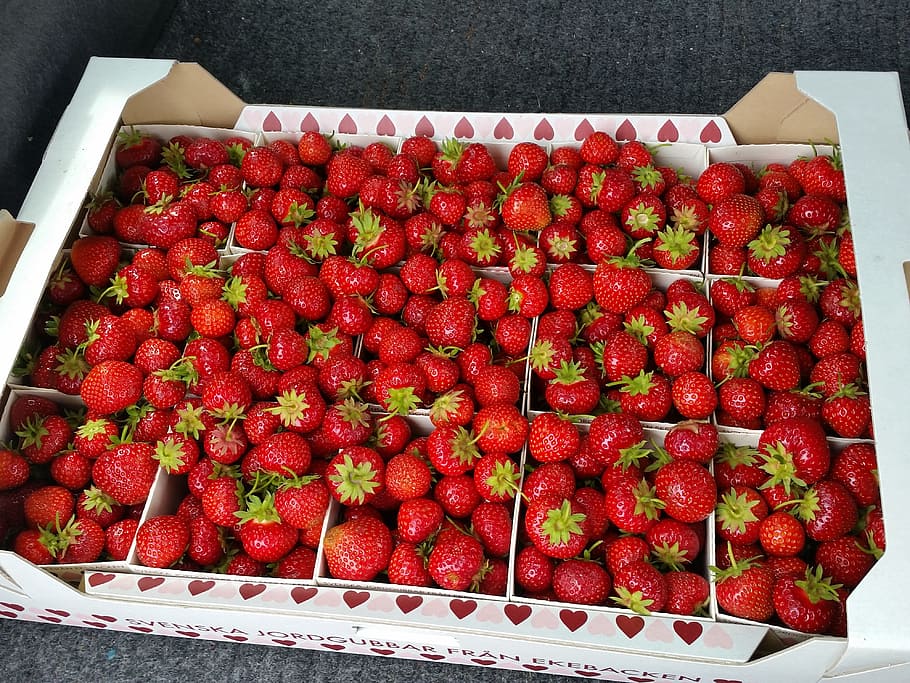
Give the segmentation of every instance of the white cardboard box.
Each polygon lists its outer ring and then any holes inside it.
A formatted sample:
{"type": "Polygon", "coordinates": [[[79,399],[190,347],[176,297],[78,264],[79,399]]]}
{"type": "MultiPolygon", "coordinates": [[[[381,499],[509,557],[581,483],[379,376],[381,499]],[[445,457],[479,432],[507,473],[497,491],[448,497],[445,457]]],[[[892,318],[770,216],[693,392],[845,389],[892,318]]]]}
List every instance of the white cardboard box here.
{"type": "Polygon", "coordinates": [[[349,133],[407,135],[416,132],[490,140],[579,140],[594,127],[623,138],[633,129],[639,138],[713,145],[839,139],[842,148],[863,300],[869,376],[888,542],[887,552],[848,601],[849,638],[814,637],[781,650],[767,637],[750,661],[737,664],[735,652],[751,648],[770,632],[765,626],[651,617],[550,606],[314,586],[165,577],[90,570],[76,589],[9,552],[0,552],[0,616],[109,629],[345,651],[631,681],[902,681],[910,678],[910,592],[902,589],[910,548],[901,499],[910,484],[904,453],[910,434],[904,390],[910,375],[910,298],[910,241],[904,196],[910,184],[910,148],[897,75],[888,73],[805,72],[769,75],[723,117],[650,115],[462,114],[435,112],[387,112],[245,105],[198,66],[165,60],[93,59],[53,138],[17,221],[0,213],[4,284],[0,312],[7,331],[0,339],[0,372],[11,367],[58,251],[77,228],[86,194],[97,185],[112,137],[121,123],[174,123],[273,131],[319,128],[349,133]]]}

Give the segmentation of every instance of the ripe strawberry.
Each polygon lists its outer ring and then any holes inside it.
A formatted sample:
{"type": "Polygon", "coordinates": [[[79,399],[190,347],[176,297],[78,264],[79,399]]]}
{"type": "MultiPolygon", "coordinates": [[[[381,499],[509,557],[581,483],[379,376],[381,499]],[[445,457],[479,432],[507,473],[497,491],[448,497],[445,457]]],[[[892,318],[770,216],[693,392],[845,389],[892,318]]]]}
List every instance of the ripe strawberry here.
{"type": "Polygon", "coordinates": [[[871,409],[868,395],[861,391],[853,384],[846,384],[825,399],[821,409],[822,417],[825,424],[833,430],[836,435],[845,438],[859,438],[867,434],[871,421],[871,409]]]}
{"type": "Polygon", "coordinates": [[[814,570],[809,566],[803,578],[784,577],[775,582],[773,590],[773,606],[777,615],[787,627],[806,633],[821,633],[826,632],[835,616],[836,606],[840,599],[836,589],[840,587],[832,584],[829,578],[823,576],[821,567],[817,566],[814,570]]]}
{"type": "MultiPolygon", "coordinates": [[[[752,544],[758,542],[761,529],[761,523],[768,515],[768,506],[764,499],[756,490],[745,485],[737,484],[720,493],[718,500],[715,519],[717,535],[723,540],[740,546],[752,544]]],[[[725,478],[726,483],[730,478],[725,478]]]]}
{"type": "Polygon", "coordinates": [[[106,415],[115,413],[132,405],[141,397],[143,377],[141,371],[131,364],[121,360],[105,360],[91,368],[81,384],[80,395],[91,413],[106,415]]]}
{"type": "Polygon", "coordinates": [[[665,435],[663,447],[675,461],[684,459],[706,464],[713,458],[719,447],[720,443],[717,429],[711,423],[692,420],[687,420],[673,425],[665,435]]]}
{"type": "Polygon", "coordinates": [[[47,527],[56,524],[63,524],[73,515],[74,507],[74,498],[72,493],[64,487],[55,485],[45,485],[28,491],[22,503],[22,508],[25,522],[30,528],[47,527]]]}
{"type": "Polygon", "coordinates": [[[103,453],[95,460],[92,470],[92,477],[95,484],[100,490],[122,505],[137,505],[145,501],[158,470],[158,465],[154,457],[154,449],[150,443],[137,442],[118,445],[103,453]]]}
{"type": "Polygon", "coordinates": [[[664,579],[667,586],[667,600],[664,611],[673,614],[693,616],[703,614],[710,598],[710,587],[708,582],[702,575],[689,571],[674,571],[664,574],[664,579]]]}
{"type": "Polygon", "coordinates": [[[472,510],[470,518],[472,531],[482,543],[486,554],[495,557],[506,557],[510,549],[512,522],[511,515],[508,507],[503,503],[485,501],[480,503],[472,510]]]}
{"type": "Polygon", "coordinates": [[[21,454],[9,449],[2,449],[0,452],[0,491],[5,491],[18,488],[24,484],[29,480],[30,472],[28,461],[21,454]]]}
{"type": "Polygon", "coordinates": [[[183,556],[190,542],[190,532],[187,523],[177,515],[161,515],[147,519],[136,531],[136,555],[140,563],[148,567],[163,568],[169,567],[177,562],[183,556]]]}
{"type": "Polygon", "coordinates": [[[551,223],[552,217],[546,192],[541,186],[533,182],[523,182],[517,181],[505,189],[501,199],[500,210],[504,226],[510,230],[522,232],[533,230],[541,230],[551,223]]]}
{"type": "Polygon", "coordinates": [[[531,542],[542,552],[549,557],[563,559],[575,556],[583,549],[588,540],[581,526],[586,517],[580,504],[566,499],[559,500],[553,496],[544,498],[531,498],[525,514],[524,528],[531,542]]]}
{"type": "Polygon", "coordinates": [[[760,522],[759,540],[765,553],[770,556],[784,557],[798,555],[803,549],[805,545],[805,532],[803,526],[795,516],[783,510],[778,510],[770,514],[760,522]]]}
{"type": "Polygon", "coordinates": [[[594,605],[601,605],[605,603],[613,587],[613,582],[608,572],[599,564],[591,560],[576,558],[572,558],[559,563],[553,572],[552,587],[558,601],[575,604],[594,605]]]}
{"type": "Polygon", "coordinates": [[[663,503],[664,512],[677,520],[688,523],[701,521],[713,512],[717,496],[717,491],[714,479],[704,466],[691,460],[676,460],[663,465],[657,472],[654,478],[655,493],[663,503]]]}
{"type": "Polygon", "coordinates": [[[673,405],[682,416],[687,419],[707,419],[714,411],[718,403],[718,396],[713,384],[709,378],[703,372],[691,371],[674,378],[672,386],[672,397],[673,405]]]}
{"type": "Polygon", "coordinates": [[[805,527],[807,536],[815,541],[829,541],[848,533],[858,522],[858,511],[856,503],[849,491],[842,485],[834,480],[824,479],[817,482],[808,489],[798,505],[797,512],[805,527]]]}
{"type": "Polygon", "coordinates": [[[761,206],[756,198],[743,194],[733,194],[717,202],[712,210],[708,228],[720,244],[732,247],[743,247],[749,244],[758,234],[762,227],[764,215],[761,206]]]}
{"type": "Polygon", "coordinates": [[[616,313],[624,313],[637,304],[641,303],[651,290],[652,286],[650,276],[641,268],[640,260],[632,253],[629,257],[610,259],[597,265],[593,278],[594,297],[596,302],[606,310],[616,313]]]}
{"type": "Polygon", "coordinates": [[[732,549],[728,549],[729,567],[724,569],[713,567],[718,606],[730,615],[755,621],[767,621],[775,613],[772,595],[774,584],[774,577],[770,569],[750,559],[735,560],[732,549]]]}
{"type": "Polygon", "coordinates": [[[859,505],[868,506],[876,504],[879,498],[879,491],[877,473],[877,462],[875,448],[871,443],[851,443],[833,457],[829,474],[830,478],[840,483],[848,489],[859,505]]]}
{"type": "Polygon", "coordinates": [[[361,505],[369,501],[380,492],[384,484],[385,470],[385,463],[376,451],[370,447],[353,445],[341,450],[330,462],[326,470],[326,482],[333,497],[344,505],[361,505]]]}
{"type": "Polygon", "coordinates": [[[483,547],[480,541],[456,528],[442,530],[437,537],[428,559],[427,569],[436,584],[445,590],[468,590],[482,568],[484,559],[483,547]]]}
{"type": "Polygon", "coordinates": [[[741,172],[735,165],[723,162],[716,162],[709,165],[697,180],[696,189],[699,197],[706,202],[715,206],[730,196],[743,193],[746,189],[745,180],[741,172]]]}
{"type": "Polygon", "coordinates": [[[838,538],[820,543],[816,549],[814,560],[821,568],[824,575],[830,577],[832,583],[839,584],[848,589],[855,588],[871,569],[877,558],[877,553],[872,549],[867,548],[862,545],[859,538],[851,535],[845,535],[838,538]]]}
{"type": "Polygon", "coordinates": [[[120,245],[114,237],[97,235],[80,238],[73,243],[70,258],[73,268],[78,276],[86,285],[98,287],[106,286],[109,280],[116,272],[120,257],[120,245]]]}
{"type": "Polygon", "coordinates": [[[762,469],[770,475],[769,485],[782,484],[789,493],[790,486],[809,486],[820,480],[827,473],[830,463],[830,453],[823,429],[818,422],[809,418],[794,417],[780,420],[766,427],[760,436],[758,447],[764,462],[762,469]]]}
{"type": "Polygon", "coordinates": [[[255,560],[266,563],[278,562],[297,544],[299,532],[297,528],[284,522],[276,510],[273,495],[269,493],[261,497],[251,494],[246,497],[245,509],[237,514],[238,522],[237,533],[244,551],[255,560]]]}
{"type": "Polygon", "coordinates": [[[365,516],[344,522],[329,529],[322,544],[331,577],[339,579],[363,581],[370,581],[379,573],[388,567],[393,548],[392,534],[383,522],[373,517],[365,516]]]}
{"type": "Polygon", "coordinates": [[[612,599],[614,603],[640,614],[646,614],[663,611],[666,605],[668,595],[667,586],[663,575],[652,565],[647,562],[638,560],[630,562],[622,566],[614,575],[613,579],[614,583],[613,590],[616,595],[612,599]]]}

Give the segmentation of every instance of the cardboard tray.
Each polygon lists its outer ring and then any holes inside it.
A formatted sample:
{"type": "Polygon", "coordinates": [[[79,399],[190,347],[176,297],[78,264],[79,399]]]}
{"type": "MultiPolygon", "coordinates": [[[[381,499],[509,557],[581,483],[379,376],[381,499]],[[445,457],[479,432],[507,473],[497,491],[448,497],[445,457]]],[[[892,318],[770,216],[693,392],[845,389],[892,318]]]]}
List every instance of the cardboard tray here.
{"type": "Polygon", "coordinates": [[[902,462],[910,436],[902,388],[910,377],[906,340],[910,337],[910,231],[902,229],[903,195],[910,183],[910,148],[897,75],[889,73],[805,72],[769,75],[724,116],[511,114],[348,110],[244,104],[198,65],[168,61],[93,58],[53,137],[17,221],[0,211],[0,313],[7,329],[0,341],[0,371],[9,372],[57,253],[78,228],[85,196],[98,184],[108,149],[120,124],[180,124],[262,131],[336,130],[343,133],[398,136],[420,133],[504,142],[525,139],[576,142],[596,128],[619,137],[715,146],[837,140],[842,147],[863,304],[883,506],[889,531],[887,551],[848,601],[849,638],[814,637],[784,648],[766,626],[612,614],[607,617],[584,609],[342,588],[151,576],[123,572],[87,571],[76,588],[8,552],[0,552],[0,616],[83,626],[435,660],[617,680],[800,681],[900,681],[910,677],[910,640],[904,622],[910,608],[910,592],[897,590],[910,557],[910,539],[900,498],[910,484],[910,470],[902,462]],[[717,652],[750,642],[761,643],[748,663],[717,652]],[[407,616],[422,609],[423,618],[407,616]]]}

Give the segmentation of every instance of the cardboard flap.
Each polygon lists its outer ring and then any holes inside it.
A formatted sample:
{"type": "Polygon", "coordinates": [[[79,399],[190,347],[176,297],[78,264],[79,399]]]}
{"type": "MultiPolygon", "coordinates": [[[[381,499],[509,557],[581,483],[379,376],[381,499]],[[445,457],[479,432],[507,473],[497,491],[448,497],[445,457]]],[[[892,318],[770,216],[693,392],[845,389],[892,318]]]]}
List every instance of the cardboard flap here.
{"type": "Polygon", "coordinates": [[[739,144],[838,142],[837,126],[834,114],[798,89],[795,74],[772,72],[763,79],[723,115],[739,144]]]}
{"type": "Polygon", "coordinates": [[[179,123],[226,128],[233,127],[245,103],[197,63],[175,63],[166,77],[160,81],[138,92],[128,100],[123,110],[122,118],[125,124],[155,123],[179,123]]]}
{"type": "Polygon", "coordinates": [[[0,297],[5,293],[9,280],[25,245],[28,241],[34,228],[34,224],[19,222],[6,210],[0,210],[0,297]]]}

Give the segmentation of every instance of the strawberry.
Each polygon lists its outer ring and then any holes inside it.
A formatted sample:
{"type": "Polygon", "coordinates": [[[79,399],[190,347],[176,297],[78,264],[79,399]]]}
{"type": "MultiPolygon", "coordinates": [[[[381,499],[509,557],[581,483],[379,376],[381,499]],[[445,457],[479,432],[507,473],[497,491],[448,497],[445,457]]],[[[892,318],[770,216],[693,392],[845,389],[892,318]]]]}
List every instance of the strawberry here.
{"type": "Polygon", "coordinates": [[[698,196],[707,203],[716,205],[728,197],[745,191],[745,180],[740,170],[733,164],[722,162],[716,162],[709,165],[698,178],[696,185],[698,196]]]}
{"type": "MultiPolygon", "coordinates": [[[[604,487],[606,492],[604,503],[609,519],[619,531],[625,533],[644,534],[656,523],[660,516],[663,503],[657,496],[655,488],[644,479],[633,473],[632,469],[625,470],[616,465],[607,468],[604,476],[613,475],[613,479],[604,487]]],[[[632,446],[630,455],[639,454],[640,448],[632,446]]]]}
{"type": "Polygon", "coordinates": [[[761,206],[755,198],[745,194],[733,194],[721,200],[713,207],[709,223],[709,229],[720,244],[732,247],[743,247],[749,244],[758,234],[762,228],[763,214],[761,206]]]}
{"type": "Polygon", "coordinates": [[[30,474],[29,463],[21,454],[9,449],[2,449],[0,452],[0,491],[5,491],[18,488],[28,481],[30,474]]]}
{"type": "Polygon", "coordinates": [[[813,419],[801,417],[783,418],[766,427],[760,436],[758,447],[764,462],[761,468],[771,476],[768,485],[782,484],[788,492],[792,486],[809,486],[820,480],[827,473],[830,463],[830,451],[821,425],[813,419]]]}
{"type": "Polygon", "coordinates": [[[784,557],[798,555],[804,549],[806,536],[802,523],[793,515],[781,509],[770,514],[761,521],[759,529],[759,540],[765,553],[770,556],[784,557]]]}
{"type": "Polygon", "coordinates": [[[847,488],[859,505],[864,506],[874,505],[878,502],[879,496],[876,453],[874,445],[867,443],[851,443],[835,455],[832,461],[829,476],[847,488]]]}
{"type": "Polygon", "coordinates": [[[113,414],[137,402],[141,395],[143,378],[140,370],[130,363],[120,360],[105,360],[91,368],[81,384],[80,394],[90,412],[101,415],[113,414]]]}
{"type": "Polygon", "coordinates": [[[858,511],[856,503],[849,491],[841,484],[829,478],[817,482],[808,489],[798,505],[797,513],[804,524],[807,536],[815,541],[829,541],[848,533],[858,522],[858,511]]]}
{"type": "MultiPolygon", "coordinates": [[[[761,523],[768,515],[768,506],[760,494],[754,489],[744,485],[737,484],[720,493],[716,507],[715,518],[717,535],[722,539],[731,543],[742,546],[758,542],[761,529],[761,523]]],[[[729,482],[729,477],[724,480],[729,482]]]]}
{"type": "Polygon", "coordinates": [[[126,169],[132,166],[143,165],[151,167],[158,164],[162,149],[161,142],[155,138],[132,126],[127,130],[123,130],[118,133],[115,154],[115,162],[120,169],[126,169]]]}
{"type": "Polygon", "coordinates": [[[554,373],[554,377],[547,383],[544,393],[545,400],[550,409],[567,414],[580,415],[592,413],[600,400],[600,388],[597,382],[585,376],[579,363],[562,361],[554,373]]]}
{"type": "Polygon", "coordinates": [[[30,528],[45,527],[56,524],[64,524],[74,513],[74,498],[72,493],[64,487],[55,485],[45,485],[27,492],[22,504],[24,519],[30,528]]]}
{"type": "Polygon", "coordinates": [[[545,412],[537,415],[531,420],[528,441],[529,453],[539,462],[555,462],[569,459],[577,452],[581,444],[581,438],[577,428],[569,419],[556,413],[545,412]]]}
{"type": "Polygon", "coordinates": [[[353,445],[341,450],[330,462],[326,470],[326,479],[331,495],[343,505],[361,505],[370,501],[384,487],[385,463],[374,449],[364,446],[353,445]]]}
{"type": "Polygon", "coordinates": [[[846,194],[844,176],[839,148],[835,148],[831,155],[818,155],[807,161],[801,171],[799,181],[807,195],[814,195],[829,198],[841,204],[846,203],[846,194]]]}
{"type": "Polygon", "coordinates": [[[601,605],[605,603],[613,587],[613,582],[608,572],[599,564],[591,560],[572,558],[559,563],[553,572],[552,583],[553,590],[558,600],[568,603],[590,605],[601,605]]]}
{"type": "Polygon", "coordinates": [[[187,523],[182,519],[174,515],[160,515],[155,517],[151,517],[138,527],[136,534],[136,555],[140,563],[148,567],[163,568],[169,567],[177,562],[186,551],[190,541],[190,532],[187,523]]]}
{"type": "Polygon", "coordinates": [[[766,225],[748,245],[747,259],[748,267],[758,276],[773,279],[780,279],[795,274],[802,264],[807,250],[805,243],[796,229],[791,226],[782,226],[766,225]]]}
{"type": "Polygon", "coordinates": [[[672,389],[672,399],[674,407],[685,419],[706,419],[713,413],[718,403],[717,393],[712,382],[703,372],[691,371],[678,376],[673,380],[672,389]]]}
{"type": "Polygon", "coordinates": [[[671,614],[694,616],[703,614],[709,601],[710,586],[707,580],[699,574],[689,571],[674,571],[664,574],[664,579],[667,586],[667,600],[664,611],[671,614]]]}
{"type": "Polygon", "coordinates": [[[444,529],[437,537],[428,559],[427,569],[436,584],[445,590],[466,590],[470,588],[475,577],[481,570],[484,558],[483,546],[480,541],[456,528],[444,529]]]}
{"type": "Polygon", "coordinates": [[[723,421],[718,414],[718,420],[723,423],[733,421],[739,423],[748,423],[759,419],[765,414],[767,403],[766,393],[762,385],[756,380],[750,377],[737,377],[733,376],[725,379],[717,391],[719,409],[724,412],[723,421]]]}
{"type": "Polygon", "coordinates": [[[472,510],[470,518],[472,531],[482,543],[486,554],[495,557],[506,557],[510,549],[512,522],[511,515],[508,507],[503,503],[485,501],[480,503],[472,510]]]}
{"type": "Polygon", "coordinates": [[[503,222],[507,229],[520,232],[534,230],[541,230],[551,223],[552,217],[546,192],[539,184],[532,182],[521,182],[517,180],[507,188],[503,188],[503,193],[500,197],[500,210],[503,222]]]}
{"type": "Polygon", "coordinates": [[[82,237],[73,243],[70,258],[73,268],[78,276],[86,285],[98,287],[107,285],[109,280],[116,272],[120,257],[120,245],[114,237],[98,235],[82,237]]]}
{"type": "Polygon", "coordinates": [[[62,529],[56,523],[53,531],[49,528],[44,531],[43,542],[51,549],[58,563],[65,564],[72,564],[93,562],[99,559],[105,547],[105,531],[94,521],[90,519],[70,519],[62,529]]]}
{"type": "Polygon", "coordinates": [[[137,505],[145,501],[158,470],[158,464],[154,457],[154,447],[148,443],[137,442],[120,444],[103,453],[96,459],[92,468],[92,478],[96,486],[103,492],[122,505],[137,505]]]}
{"type": "Polygon", "coordinates": [[[624,313],[637,304],[642,302],[652,287],[650,276],[642,269],[640,259],[633,254],[623,258],[613,258],[600,263],[596,266],[593,279],[594,300],[606,310],[616,313],[624,313]]]}
{"type": "Polygon", "coordinates": [[[558,500],[555,496],[544,498],[530,498],[525,515],[524,528],[531,542],[543,553],[549,557],[564,559],[577,555],[584,547],[588,540],[581,525],[586,517],[580,504],[567,499],[558,500]]]}
{"type": "Polygon", "coordinates": [[[803,578],[784,577],[775,582],[772,595],[774,609],[780,619],[787,627],[806,633],[822,633],[826,631],[834,618],[836,607],[840,600],[837,590],[840,586],[831,583],[830,578],[824,577],[821,565],[814,568],[808,567],[803,578]]]}
{"type": "Polygon", "coordinates": [[[664,610],[668,595],[667,586],[663,575],[652,564],[637,559],[624,565],[614,574],[613,580],[614,584],[613,590],[616,595],[611,600],[618,605],[632,610],[637,613],[646,615],[664,610]]]}
{"type": "Polygon", "coordinates": [[[689,523],[702,521],[713,511],[717,496],[717,491],[714,479],[704,466],[691,460],[674,460],[659,468],[654,478],[654,484],[656,495],[663,503],[664,512],[675,519],[689,523]]]}
{"type": "Polygon", "coordinates": [[[816,549],[814,560],[822,570],[824,575],[830,577],[831,581],[849,589],[855,588],[871,569],[876,560],[877,553],[871,549],[863,547],[859,538],[851,535],[845,535],[838,538],[820,543],[816,549]]]}
{"type": "Polygon", "coordinates": [[[734,559],[732,548],[728,547],[729,566],[725,569],[713,567],[718,605],[727,613],[740,618],[756,621],[767,621],[775,613],[772,595],[774,586],[774,578],[771,570],[751,559],[734,559]]]}
{"type": "Polygon", "coordinates": [[[741,338],[749,344],[765,343],[771,340],[776,330],[776,321],[774,311],[761,304],[754,304],[738,310],[733,317],[733,323],[741,338]]]}
{"type": "Polygon", "coordinates": [[[821,409],[822,418],[824,422],[837,435],[844,438],[859,438],[867,434],[871,421],[871,409],[868,395],[858,389],[855,384],[845,384],[825,399],[821,409]]]}
{"type": "Polygon", "coordinates": [[[393,542],[391,533],[386,525],[376,518],[365,516],[344,522],[331,528],[326,532],[323,544],[323,549],[330,574],[334,578],[347,580],[370,581],[379,573],[388,567],[393,548],[393,542]]]}
{"type": "Polygon", "coordinates": [[[720,443],[717,429],[711,423],[692,420],[687,420],[673,425],[665,435],[663,447],[673,459],[678,460],[685,459],[706,464],[712,459],[719,447],[720,443]]]}
{"type": "Polygon", "coordinates": [[[245,509],[237,513],[239,524],[237,533],[244,551],[255,560],[266,563],[276,562],[282,559],[298,543],[298,528],[284,522],[276,510],[273,494],[268,493],[262,497],[251,494],[246,497],[245,509]]]}

